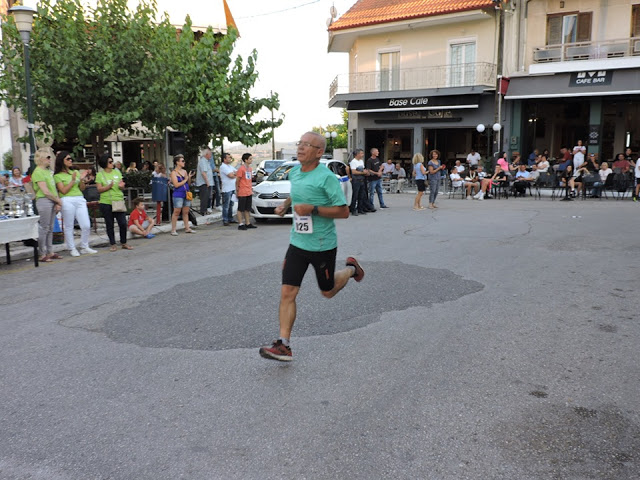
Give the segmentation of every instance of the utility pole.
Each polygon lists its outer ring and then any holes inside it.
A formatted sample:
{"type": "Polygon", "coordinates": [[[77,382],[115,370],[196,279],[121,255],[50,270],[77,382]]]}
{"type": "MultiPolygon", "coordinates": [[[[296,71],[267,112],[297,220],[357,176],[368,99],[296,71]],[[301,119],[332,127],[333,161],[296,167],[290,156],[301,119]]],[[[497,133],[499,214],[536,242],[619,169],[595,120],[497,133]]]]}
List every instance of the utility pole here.
{"type": "MultiPolygon", "coordinates": [[[[272,130],[272,157],[270,158],[274,159],[276,158],[275,151],[275,128],[273,127],[274,119],[274,115],[273,108],[271,108],[271,112],[272,130]]],[[[270,90],[270,94],[271,98],[273,96],[273,92],[271,91],[270,90]]]]}
{"type": "MultiPolygon", "coordinates": [[[[504,0],[493,0],[495,4],[495,9],[498,16],[498,35],[497,46],[496,85],[494,105],[494,119],[496,124],[501,124],[501,105],[502,97],[501,93],[503,73],[504,34],[504,0]]],[[[497,149],[499,152],[502,148],[501,130],[496,132],[495,139],[497,149]]]]}

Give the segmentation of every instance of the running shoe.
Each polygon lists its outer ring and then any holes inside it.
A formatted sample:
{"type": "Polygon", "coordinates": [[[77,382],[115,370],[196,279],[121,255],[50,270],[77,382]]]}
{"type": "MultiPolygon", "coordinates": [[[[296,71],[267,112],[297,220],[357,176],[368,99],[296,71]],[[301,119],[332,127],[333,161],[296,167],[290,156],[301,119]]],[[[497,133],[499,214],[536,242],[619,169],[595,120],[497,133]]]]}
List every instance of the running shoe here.
{"type": "Polygon", "coordinates": [[[276,340],[269,346],[264,346],[259,349],[259,354],[264,358],[287,362],[292,360],[292,352],[290,347],[284,345],[280,339],[276,340]]]}
{"type": "Polygon", "coordinates": [[[76,248],[74,248],[70,251],[70,255],[74,257],[76,257],[80,256],[80,254],[76,248]]]}
{"type": "Polygon", "coordinates": [[[146,235],[145,238],[150,239],[155,237],[157,235],[150,233],[146,235]]]}
{"type": "Polygon", "coordinates": [[[258,227],[253,224],[246,224],[247,229],[255,229],[258,227]]]}
{"type": "Polygon", "coordinates": [[[247,226],[243,224],[238,226],[238,230],[242,230],[245,231],[247,230],[247,226]]]}
{"type": "Polygon", "coordinates": [[[93,254],[98,253],[97,250],[93,249],[89,247],[84,247],[86,248],[82,248],[79,252],[81,254],[93,254]]]}
{"type": "Polygon", "coordinates": [[[353,266],[355,269],[355,273],[353,277],[355,281],[359,282],[363,279],[364,275],[364,271],[359,264],[357,260],[353,257],[348,257],[346,260],[346,265],[349,266],[353,266]]]}

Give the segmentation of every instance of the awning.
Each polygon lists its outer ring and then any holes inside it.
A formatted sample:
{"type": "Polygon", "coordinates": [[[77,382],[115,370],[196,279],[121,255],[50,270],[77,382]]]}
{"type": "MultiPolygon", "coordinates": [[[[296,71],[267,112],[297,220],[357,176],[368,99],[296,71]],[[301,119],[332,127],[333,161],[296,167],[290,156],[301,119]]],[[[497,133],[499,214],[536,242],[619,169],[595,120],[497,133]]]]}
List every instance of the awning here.
{"type": "Polygon", "coordinates": [[[550,75],[541,75],[521,77],[512,77],[505,98],[507,100],[531,99],[540,98],[557,98],[640,94],[640,69],[596,70],[579,72],[561,73],[550,75]]]}

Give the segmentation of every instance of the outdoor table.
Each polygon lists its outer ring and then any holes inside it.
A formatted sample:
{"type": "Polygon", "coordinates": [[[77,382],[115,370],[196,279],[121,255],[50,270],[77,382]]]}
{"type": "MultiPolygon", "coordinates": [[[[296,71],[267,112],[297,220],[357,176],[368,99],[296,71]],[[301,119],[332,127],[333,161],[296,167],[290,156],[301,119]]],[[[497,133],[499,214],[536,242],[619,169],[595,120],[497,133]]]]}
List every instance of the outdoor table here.
{"type": "Polygon", "coordinates": [[[11,264],[10,251],[10,242],[26,240],[33,240],[34,258],[34,266],[38,268],[38,239],[39,235],[38,228],[39,216],[30,216],[32,217],[14,218],[15,219],[0,220],[0,242],[5,244],[7,264],[11,264]]]}

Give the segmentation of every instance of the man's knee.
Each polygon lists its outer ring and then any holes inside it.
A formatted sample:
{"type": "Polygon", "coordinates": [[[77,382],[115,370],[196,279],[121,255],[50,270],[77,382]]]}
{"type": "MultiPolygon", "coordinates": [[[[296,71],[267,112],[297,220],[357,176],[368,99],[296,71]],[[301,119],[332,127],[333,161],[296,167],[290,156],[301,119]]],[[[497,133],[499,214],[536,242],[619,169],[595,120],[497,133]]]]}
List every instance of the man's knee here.
{"type": "Polygon", "coordinates": [[[298,293],[299,289],[300,288],[295,286],[289,285],[282,285],[281,292],[281,301],[287,302],[291,302],[294,301],[298,293]]]}

